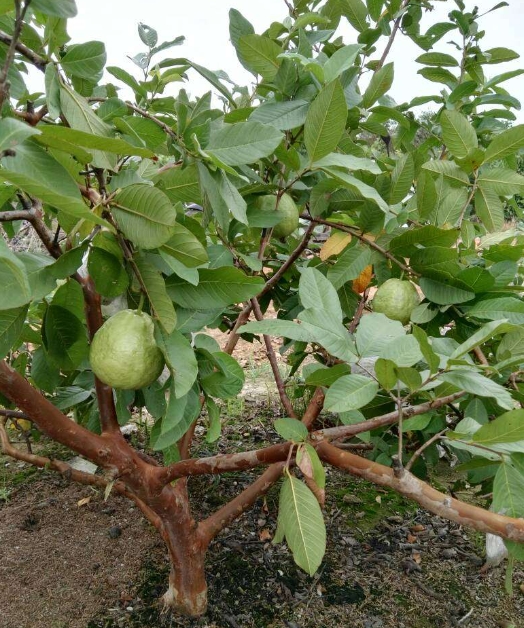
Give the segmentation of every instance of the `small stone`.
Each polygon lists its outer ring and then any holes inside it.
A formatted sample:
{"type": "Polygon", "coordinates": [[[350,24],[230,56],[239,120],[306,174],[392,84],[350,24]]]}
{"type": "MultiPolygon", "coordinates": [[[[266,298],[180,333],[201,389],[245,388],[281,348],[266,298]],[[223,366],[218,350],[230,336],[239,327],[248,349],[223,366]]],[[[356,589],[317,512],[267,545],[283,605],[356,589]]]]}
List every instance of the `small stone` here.
{"type": "Polygon", "coordinates": [[[351,504],[361,504],[364,502],[359,497],[353,494],[347,494],[343,496],[343,502],[351,504]]]}
{"type": "Polygon", "coordinates": [[[457,555],[457,550],[454,548],[447,548],[442,551],[441,554],[443,558],[450,559],[455,558],[457,555]]]}
{"type": "Polygon", "coordinates": [[[122,529],[118,526],[113,526],[109,528],[108,533],[110,538],[112,539],[116,539],[121,536],[122,532],[122,529]]]}

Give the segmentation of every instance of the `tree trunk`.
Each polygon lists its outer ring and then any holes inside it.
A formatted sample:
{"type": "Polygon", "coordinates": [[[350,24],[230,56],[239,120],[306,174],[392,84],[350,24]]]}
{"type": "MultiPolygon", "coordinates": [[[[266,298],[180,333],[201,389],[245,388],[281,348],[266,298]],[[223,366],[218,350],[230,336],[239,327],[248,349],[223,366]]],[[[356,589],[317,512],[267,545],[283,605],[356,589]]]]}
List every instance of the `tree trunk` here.
{"type": "Polygon", "coordinates": [[[169,579],[169,587],[163,598],[166,608],[180,614],[195,617],[204,614],[207,608],[207,585],[205,575],[205,557],[208,544],[201,533],[190,511],[185,478],[177,481],[176,486],[169,485],[165,487],[156,504],[151,505],[161,519],[161,527],[160,531],[168,549],[171,566],[171,571],[169,579]]]}

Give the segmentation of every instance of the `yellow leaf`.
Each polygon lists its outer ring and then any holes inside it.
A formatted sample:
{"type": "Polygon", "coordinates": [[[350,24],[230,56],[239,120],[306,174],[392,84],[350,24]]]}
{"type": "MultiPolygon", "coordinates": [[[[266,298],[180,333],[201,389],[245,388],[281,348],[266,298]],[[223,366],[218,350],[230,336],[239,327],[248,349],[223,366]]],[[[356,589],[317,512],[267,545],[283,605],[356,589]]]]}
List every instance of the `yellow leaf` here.
{"type": "Polygon", "coordinates": [[[339,231],[334,231],[330,237],[326,241],[320,250],[320,257],[323,262],[332,256],[341,253],[351,241],[351,234],[339,231]]]}
{"type": "Polygon", "coordinates": [[[358,277],[353,281],[352,286],[353,291],[358,294],[362,294],[371,282],[372,274],[372,265],[367,265],[358,277]]]}

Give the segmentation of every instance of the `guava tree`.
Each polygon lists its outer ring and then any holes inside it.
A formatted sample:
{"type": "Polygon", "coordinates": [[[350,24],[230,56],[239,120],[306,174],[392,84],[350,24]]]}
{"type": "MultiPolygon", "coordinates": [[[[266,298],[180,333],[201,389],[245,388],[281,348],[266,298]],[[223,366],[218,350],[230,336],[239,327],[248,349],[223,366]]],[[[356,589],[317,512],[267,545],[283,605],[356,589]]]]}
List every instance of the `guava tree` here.
{"type": "Polygon", "coordinates": [[[138,31],[145,49],[134,57],[136,74],[106,64],[103,42],[69,43],[66,21],[77,13],[74,0],[0,0],[0,217],[5,237],[0,238],[0,344],[1,440],[4,454],[133,500],[164,539],[173,565],[165,603],[180,613],[197,616],[206,610],[205,554],[211,540],[282,479],[276,541],[285,539],[298,565],[312,575],[322,561],[326,540],[322,511],[326,464],[395,490],[440,516],[504,538],[512,558],[524,558],[524,396],[524,304],[521,294],[524,235],[516,222],[505,224],[505,207],[522,214],[514,195],[524,193],[524,177],[517,173],[517,155],[524,146],[524,125],[511,125],[521,104],[504,87],[524,70],[497,73],[497,65],[519,56],[505,47],[482,48],[487,17],[461,0],[450,1],[448,19],[423,28],[420,20],[435,4],[428,0],[298,0],[287,3],[289,15],[259,35],[237,10],[230,11],[230,38],[240,62],[254,77],[247,88],[186,58],[168,56],[184,37],[159,44],[154,28],[141,24],[138,31]],[[240,394],[245,373],[232,355],[239,337],[265,344],[283,412],[273,425],[282,442],[254,450],[200,457],[197,452],[221,439],[221,401],[240,394]],[[190,510],[187,479],[198,474],[218,474],[267,467],[248,487],[205,519],[190,510]],[[484,483],[494,497],[489,511],[436,491],[424,478],[441,455],[458,460],[471,483],[484,483]],[[389,94],[396,70],[389,56],[399,36],[409,37],[420,49],[419,73],[428,80],[428,95],[398,104],[389,94]],[[96,464],[103,472],[94,475],[42,456],[12,439],[17,427],[29,440],[42,433],[96,464]],[[135,409],[145,407],[153,420],[147,451],[133,448],[120,431],[135,409]],[[188,81],[195,71],[210,83],[211,92],[195,98],[171,83],[188,81]],[[43,73],[44,92],[30,93],[25,75],[29,66],[43,73]],[[283,338],[282,351],[290,367],[282,376],[270,337],[283,338]],[[227,346],[220,348],[206,328],[229,330],[227,346]],[[32,232],[41,245],[25,251],[19,244],[32,232]],[[419,116],[419,106],[428,105],[434,113],[419,116]],[[205,427],[204,436],[194,436],[197,423],[205,427]],[[378,286],[375,312],[370,298],[378,286]]]}

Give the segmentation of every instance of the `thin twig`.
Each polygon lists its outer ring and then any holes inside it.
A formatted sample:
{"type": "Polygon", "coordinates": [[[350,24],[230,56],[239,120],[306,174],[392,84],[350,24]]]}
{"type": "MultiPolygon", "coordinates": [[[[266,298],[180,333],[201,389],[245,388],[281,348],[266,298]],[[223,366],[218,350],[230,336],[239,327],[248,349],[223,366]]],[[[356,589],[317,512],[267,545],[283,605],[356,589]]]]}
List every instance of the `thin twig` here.
{"type": "Polygon", "coordinates": [[[5,101],[9,97],[10,85],[8,78],[9,71],[13,63],[17,47],[17,43],[21,33],[26,12],[30,4],[31,0],[26,0],[22,8],[21,5],[20,0],[14,0],[15,12],[15,22],[12,36],[6,55],[4,64],[0,73],[0,110],[1,110],[5,101]]]}
{"type": "MultiPolygon", "coordinates": [[[[381,58],[376,68],[376,72],[377,71],[382,68],[388,56],[393,44],[400,26],[403,15],[401,14],[395,19],[393,28],[381,58]]],[[[398,10],[401,11],[409,4],[410,0],[404,0],[398,10]]]]}
{"type": "Polygon", "coordinates": [[[445,429],[434,435],[420,447],[416,450],[411,458],[405,466],[406,471],[410,471],[411,470],[415,462],[427,448],[429,448],[432,444],[441,439],[442,436],[447,432],[449,428],[447,426],[445,429]]]}
{"type": "Polygon", "coordinates": [[[352,235],[371,248],[375,250],[395,264],[403,271],[413,276],[419,277],[420,274],[411,269],[411,268],[399,260],[388,251],[373,241],[367,238],[355,228],[342,223],[326,220],[316,217],[314,218],[306,214],[301,214],[301,218],[315,223],[333,227],[341,231],[348,233],[352,235]]]}
{"type": "Polygon", "coordinates": [[[348,329],[350,333],[354,333],[357,327],[364,312],[367,300],[368,294],[368,290],[365,290],[364,294],[361,297],[359,304],[351,322],[348,329]]]}
{"type": "MultiPolygon", "coordinates": [[[[263,337],[266,348],[266,352],[272,369],[275,381],[282,404],[285,409],[288,416],[296,419],[296,414],[289,398],[285,390],[285,386],[280,373],[275,353],[269,336],[264,334],[263,337]]],[[[251,302],[254,314],[257,321],[263,321],[264,317],[257,299],[252,297],[251,302]]]]}
{"type": "MultiPolygon", "coordinates": [[[[280,279],[300,256],[307,247],[315,228],[315,223],[310,223],[299,244],[293,251],[288,258],[282,265],[266,283],[261,291],[256,298],[259,299],[271,290],[277,284],[280,279]]],[[[239,315],[231,332],[224,350],[227,354],[232,354],[240,337],[236,332],[247,321],[252,310],[252,306],[249,302],[239,315]]]]}
{"type": "MultiPolygon", "coordinates": [[[[45,68],[48,62],[48,61],[34,52],[22,43],[16,41],[15,46],[15,50],[25,57],[26,59],[40,71],[45,72],[45,68]]],[[[4,43],[10,46],[14,38],[6,33],[0,29],[0,42],[4,43]]]]}

